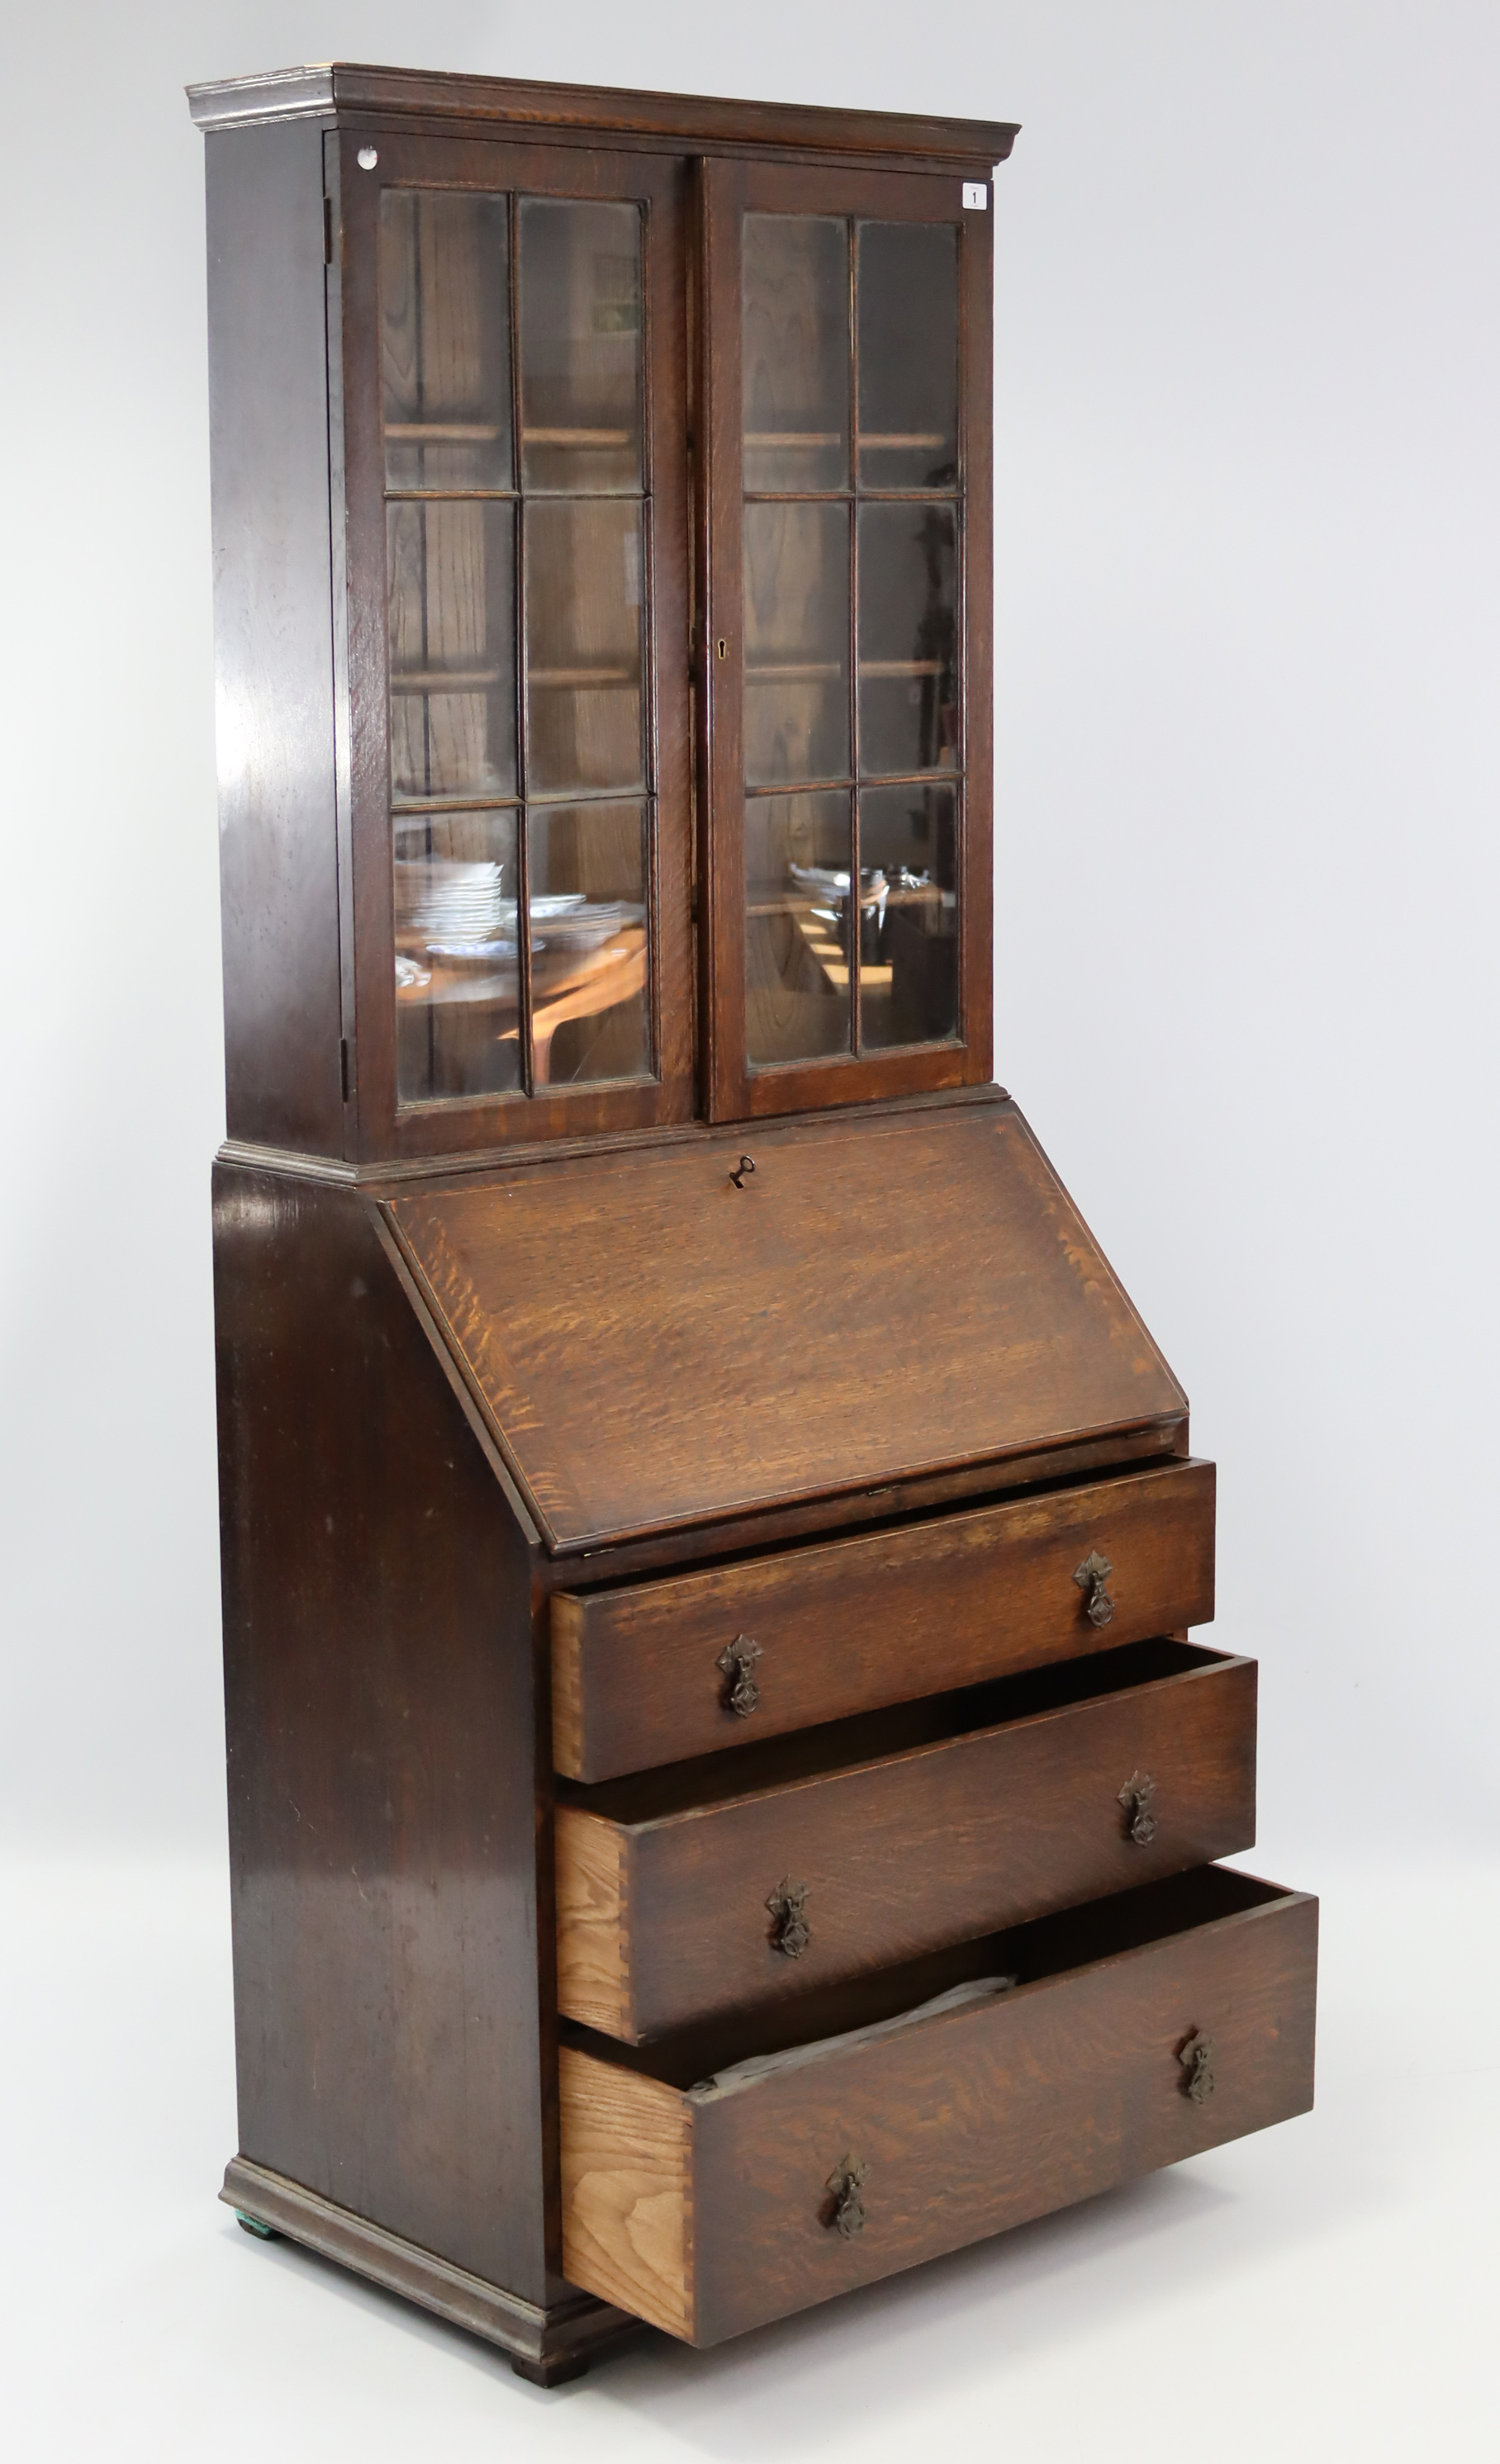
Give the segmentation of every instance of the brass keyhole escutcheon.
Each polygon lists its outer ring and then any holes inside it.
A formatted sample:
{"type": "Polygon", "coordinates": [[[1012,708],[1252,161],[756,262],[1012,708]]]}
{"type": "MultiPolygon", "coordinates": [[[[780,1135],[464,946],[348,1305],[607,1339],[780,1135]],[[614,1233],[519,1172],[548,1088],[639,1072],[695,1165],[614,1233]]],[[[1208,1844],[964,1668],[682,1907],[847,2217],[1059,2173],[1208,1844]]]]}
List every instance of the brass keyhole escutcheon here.
{"type": "Polygon", "coordinates": [[[805,1914],[807,1884],[784,1876],[782,1881],[764,1903],[773,1921],[770,1939],[772,1948],[788,1958],[800,1958],[811,1941],[810,1926],[805,1914]]]}
{"type": "Polygon", "coordinates": [[[1074,1571],[1072,1580],[1085,1593],[1084,1613],[1095,1628],[1101,1628],[1111,1621],[1114,1613],[1114,1603],[1105,1589],[1106,1580],[1113,1571],[1112,1563],[1094,1549],[1074,1571]]]}
{"type": "Polygon", "coordinates": [[[1213,2039],[1196,2029],[1180,2049],[1178,2058],[1183,2072],[1182,2091],[1194,2103],[1202,2104],[1214,2092],[1215,2086],[1213,2039]]]}
{"type": "Polygon", "coordinates": [[[716,654],[718,661],[723,662],[727,657],[727,638],[719,637],[716,644],[716,654]]]}
{"type": "Polygon", "coordinates": [[[868,2220],[862,2194],[869,2171],[868,2164],[849,2154],[837,2167],[825,2185],[828,2197],[823,2211],[824,2225],[848,2240],[863,2230],[868,2220]]]}
{"type": "Polygon", "coordinates": [[[1147,1846],[1155,1839],[1158,1827],[1157,1818],[1152,1809],[1157,1793],[1157,1785],[1151,1775],[1135,1771],[1117,1793],[1117,1801],[1124,1813],[1127,1837],[1136,1845],[1147,1846]]]}
{"type": "Polygon", "coordinates": [[[761,1647],[753,1638],[740,1634],[721,1652],[715,1664],[728,1683],[722,1698],[725,1708],[742,1717],[749,1717],[760,1704],[760,1689],[751,1671],[761,1656],[761,1647]]]}

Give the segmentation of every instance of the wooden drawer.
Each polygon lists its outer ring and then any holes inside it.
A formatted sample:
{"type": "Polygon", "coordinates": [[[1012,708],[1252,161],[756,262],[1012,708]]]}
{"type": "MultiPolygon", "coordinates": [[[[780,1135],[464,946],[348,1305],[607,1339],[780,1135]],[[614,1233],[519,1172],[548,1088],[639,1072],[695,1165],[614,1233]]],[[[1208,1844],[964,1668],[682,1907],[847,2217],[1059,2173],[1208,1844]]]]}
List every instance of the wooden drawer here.
{"type": "Polygon", "coordinates": [[[1256,1664],[1161,1640],[1121,1648],[968,1691],[585,1791],[574,1791],[556,1812],[559,2007],[564,2014],[633,2042],[712,2013],[804,1994],[821,1985],[1246,1849],[1254,1841],[1256,1664]],[[1153,1783],[1147,1802],[1124,1803],[1121,1792],[1136,1779],[1153,1783]]]}
{"type": "Polygon", "coordinates": [[[1213,1617],[1215,1466],[1188,1460],[680,1576],[553,1596],[553,1754],[559,1772],[590,1783],[997,1676],[1025,1667],[1203,1623],[1213,1617]],[[750,1642],[753,1705],[739,1713],[731,1702],[736,1673],[719,1661],[736,1641],[750,1642]],[[1077,1571],[1094,1553],[1110,1565],[1094,1623],[1077,1571]]]}
{"type": "Polygon", "coordinates": [[[732,2035],[670,2041],[648,2057],[564,2044],[560,2056],[563,2272],[572,2282],[696,2345],[719,2341],[1310,2108],[1312,2086],[1317,1902],[1246,1877],[1209,1868],[869,1981],[817,2013],[818,2031],[867,2027],[967,1977],[1010,1973],[1020,1981],[1004,1995],[734,2087],[695,2086],[746,2049],[732,2035]]]}

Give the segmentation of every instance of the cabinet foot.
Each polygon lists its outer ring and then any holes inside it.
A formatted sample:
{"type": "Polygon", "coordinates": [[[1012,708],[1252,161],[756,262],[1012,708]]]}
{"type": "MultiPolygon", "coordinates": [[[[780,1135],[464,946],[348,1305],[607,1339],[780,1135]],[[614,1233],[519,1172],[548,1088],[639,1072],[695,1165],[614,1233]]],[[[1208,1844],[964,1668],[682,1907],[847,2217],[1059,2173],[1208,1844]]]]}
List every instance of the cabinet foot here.
{"type": "Polygon", "coordinates": [[[227,2169],[222,2196],[245,2230],[258,2236],[298,2242],[501,2347],[520,2376],[542,2387],[554,2387],[582,2373],[599,2351],[640,2330],[640,2321],[580,2290],[544,2308],[454,2265],[259,2164],[237,2155],[227,2169]]]}
{"type": "Polygon", "coordinates": [[[569,2355],[551,2362],[539,2361],[511,2354],[511,2367],[518,2376],[531,2384],[549,2390],[586,2375],[590,2358],[569,2355]]]}

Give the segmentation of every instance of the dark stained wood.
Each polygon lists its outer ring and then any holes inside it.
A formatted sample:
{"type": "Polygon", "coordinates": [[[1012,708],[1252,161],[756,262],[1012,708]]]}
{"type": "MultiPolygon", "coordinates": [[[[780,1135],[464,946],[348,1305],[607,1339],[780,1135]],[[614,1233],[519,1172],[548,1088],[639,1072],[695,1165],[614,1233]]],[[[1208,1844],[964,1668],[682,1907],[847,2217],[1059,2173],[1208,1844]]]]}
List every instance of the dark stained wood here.
{"type": "Polygon", "coordinates": [[[604,132],[667,142],[688,152],[716,144],[935,160],[978,178],[1009,154],[1019,124],[643,92],[408,70],[341,62],[195,84],[188,89],[191,116],[202,126],[347,114],[502,123],[507,133],[528,125],[542,136],[573,129],[587,139],[604,132]]]}
{"type": "Polygon", "coordinates": [[[325,1155],[344,1154],[330,596],[331,568],[320,139],[316,126],[291,124],[258,131],[221,130],[207,150],[210,376],[222,922],[228,1127],[232,1136],[325,1155]]]}
{"type": "Polygon", "coordinates": [[[360,168],[356,135],[340,140],[342,374],[342,479],[347,507],[347,732],[350,744],[358,1156],[372,1160],[630,1130],[687,1120],[694,1111],[694,1006],[690,905],[692,858],[691,727],[687,680],[689,517],[684,429],[686,319],[683,211],[686,166],[670,159],[404,135],[383,140],[375,170],[360,168]],[[386,543],[380,406],[379,221],[381,192],[395,185],[640,202],[646,206],[647,441],[651,479],[651,605],[648,709],[657,803],[657,864],[652,905],[657,1081],[619,1086],[557,1086],[524,1093],[399,1106],[397,1101],[386,609],[386,543]]]}
{"type": "MultiPolygon", "coordinates": [[[[1017,1975],[1014,1992],[731,2091],[695,2095],[695,2072],[664,2048],[663,2058],[627,2067],[596,2040],[562,2051],[563,2251],[570,2277],[694,2344],[707,2345],[1309,2109],[1312,2103],[1317,1902],[1241,1876],[1213,1871],[1189,1875],[1070,1919],[1028,1926],[969,1947],[961,1971],[1017,1975]],[[847,2239],[828,2228],[829,2180],[848,2159],[864,2165],[865,2228],[847,2239]],[[1212,2039],[1214,2092],[1201,2103],[1187,2096],[1180,2050],[1196,2034],[1212,2039]]],[[[883,1977],[875,2009],[849,2004],[833,2024],[851,2028],[912,2007],[943,1986],[915,1970],[883,1977]]],[[[706,2070],[737,2056],[730,2037],[706,2070]]]]}
{"type": "MultiPolygon", "coordinates": [[[[552,2385],[641,2317],[706,2343],[1306,2106],[1311,2097],[1315,1904],[1198,1861],[1248,1846],[1254,1828],[1255,1667],[1192,1648],[1184,1628],[1212,1613],[1213,1467],[1188,1462],[1186,1398],[990,1065],[990,291],[993,221],[957,199],[1010,150],[1011,125],[609,92],[337,65],[192,90],[208,150],[229,1121],[214,1206],[226,1689],[240,2138],[223,2195],[251,2217],[498,2343],[522,2374],[552,2385]],[[647,889],[656,1080],[397,1104],[379,221],[388,185],[638,202],[644,214],[655,872],[647,889]],[[747,1072],[739,715],[739,216],[745,208],[955,224],[963,328],[961,711],[961,1041],[747,1072]],[[1004,1999],[729,2092],[695,2089],[726,2062],[891,2017],[964,1978],[1016,1976],[1004,1999]],[[738,1633],[758,1639],[759,1727],[723,1711],[717,1655],[738,1633]],[[846,2159],[868,2165],[864,2232],[828,2231],[829,2177],[846,2159]],[[1095,1631],[1072,1572],[1092,1548],[1112,1559],[1113,1623],[1095,1631]],[[1178,2054],[1195,2029],[1215,2038],[1215,2097],[1193,2104],[1178,2054]],[[785,1884],[809,1930],[787,1958],[766,1903],[785,1884]],[[1154,1833],[1136,1839],[1121,1789],[1149,1779],[1154,1833]]],[[[456,519],[398,610],[422,688],[478,627],[456,519]]],[[[455,381],[496,365],[452,341],[438,255],[422,344],[455,381]]],[[[445,418],[413,389],[411,428],[445,418]]]]}
{"type": "Polygon", "coordinates": [[[794,1998],[834,1980],[1248,1848],[1254,1839],[1256,1666],[1166,1641],[1129,1647],[979,1689],[585,1791],[567,1792],[556,1814],[559,2008],[568,2016],[633,2041],[719,2012],[794,1998]],[[809,1940],[796,1958],[780,1951],[767,1903],[784,1880],[805,1886],[809,1940]],[[1155,1837],[1137,1843],[1118,1793],[1137,1772],[1154,1781],[1155,1837]]]}
{"type": "Polygon", "coordinates": [[[544,2306],[525,2300],[461,2269],[263,2167],[237,2158],[230,2161],[220,2197],[236,2211],[411,2300],[505,2350],[518,2373],[540,2385],[553,2386],[576,2376],[593,2356],[638,2329],[639,2321],[572,2289],[544,2306]]]}
{"type": "Polygon", "coordinates": [[[552,1596],[553,1765],[569,1778],[588,1782],[759,1740],[924,1693],[979,1683],[1021,1668],[1202,1624],[1213,1617],[1215,1473],[1212,1464],[1189,1462],[1152,1468],[685,1575],[552,1596]],[[719,1655],[740,1636],[755,1642],[757,1704],[747,1715],[733,1709],[719,1655]],[[1111,1562],[1109,1624],[1092,1624],[1075,1570],[1095,1550],[1111,1562]]]}
{"type": "Polygon", "coordinates": [[[538,1868],[538,1783],[546,1720],[539,1721],[528,1553],[458,1402],[445,1381],[357,1196],[220,1166],[215,1177],[223,1590],[241,2155],[528,2302],[546,2304],[551,1876],[538,1868]]]}
{"type": "Polygon", "coordinates": [[[699,821],[704,932],[705,1108],[711,1120],[744,1120],[986,1083],[992,1073],[991,555],[992,214],[962,211],[953,178],[709,160],[700,166],[698,210],[702,323],[700,376],[705,548],[700,545],[699,773],[707,787],[699,821]],[[965,766],[960,867],[960,1035],[953,1044],[753,1068],[747,1065],[744,846],[743,651],[740,228],[747,209],[862,216],[956,224],[960,234],[962,359],[962,698],[965,766]],[[721,638],[727,647],[723,661],[707,652],[721,638]]]}
{"type": "Polygon", "coordinates": [[[739,1189],[729,1180],[739,1138],[582,1160],[390,1199],[385,1212],[551,1548],[564,1551],[1058,1445],[1137,1427],[1186,1406],[1183,1396],[1013,1105],[914,1112],[846,1128],[835,1118],[755,1133],[757,1175],[739,1189]]]}

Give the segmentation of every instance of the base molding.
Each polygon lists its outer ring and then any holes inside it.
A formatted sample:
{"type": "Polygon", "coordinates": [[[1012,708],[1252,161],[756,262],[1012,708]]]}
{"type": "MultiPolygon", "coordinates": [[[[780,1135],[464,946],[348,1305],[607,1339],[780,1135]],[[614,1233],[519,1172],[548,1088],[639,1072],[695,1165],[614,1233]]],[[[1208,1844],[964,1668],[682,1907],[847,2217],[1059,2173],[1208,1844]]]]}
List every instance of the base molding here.
{"type": "Polygon", "coordinates": [[[281,2233],[503,2348],[519,2374],[536,2384],[552,2387],[580,2374],[599,2350],[641,2327],[640,2321],[582,2292],[545,2309],[470,2273],[264,2167],[238,2155],[227,2167],[220,2198],[253,2225],[281,2233]]]}

